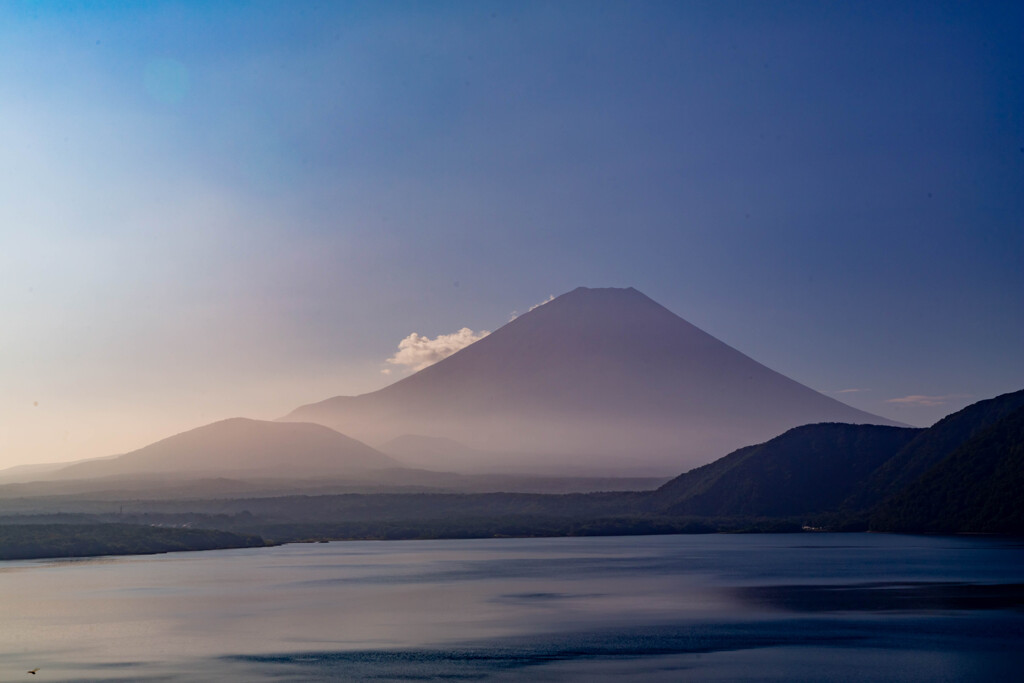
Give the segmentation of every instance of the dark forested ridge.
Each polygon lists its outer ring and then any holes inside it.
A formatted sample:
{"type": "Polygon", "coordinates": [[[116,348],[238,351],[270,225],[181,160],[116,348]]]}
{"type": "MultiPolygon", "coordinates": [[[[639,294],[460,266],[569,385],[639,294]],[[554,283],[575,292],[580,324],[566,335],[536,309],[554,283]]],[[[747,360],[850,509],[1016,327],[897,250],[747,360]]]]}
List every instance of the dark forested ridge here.
{"type": "Polygon", "coordinates": [[[655,491],[554,494],[522,493],[380,493],[172,499],[53,496],[4,501],[7,512],[0,515],[0,559],[74,556],[235,547],[307,540],[457,538],[735,532],[798,531],[802,528],[954,533],[1024,533],[1024,390],[974,404],[926,429],[826,423],[795,428],[762,444],[742,448],[714,462],[677,477],[655,491]]]}
{"type": "Polygon", "coordinates": [[[722,459],[683,474],[649,495],[650,511],[662,514],[710,517],[751,516],[774,518],[803,518],[809,526],[842,529],[867,529],[918,532],[1024,533],[1024,465],[1021,454],[1024,438],[1020,423],[1024,409],[1024,390],[972,404],[926,429],[908,429],[867,425],[821,424],[795,428],[767,442],[737,450],[722,459]]]}
{"type": "Polygon", "coordinates": [[[1024,406],[985,429],[980,431],[905,489],[883,503],[872,515],[871,526],[875,530],[898,531],[1024,533],[1024,406]]]}
{"type": "Polygon", "coordinates": [[[0,560],[102,556],[107,555],[152,554],[169,552],[265,546],[265,542],[261,537],[213,529],[172,528],[123,524],[15,524],[0,526],[0,560]]]}
{"type": "Polygon", "coordinates": [[[765,443],[744,448],[714,462],[686,473],[667,483],[650,496],[655,509],[665,513],[703,516],[748,515],[780,517],[824,512],[835,509],[848,497],[858,482],[862,481],[915,437],[920,430],[885,426],[826,423],[795,428],[765,443]]]}
{"type": "Polygon", "coordinates": [[[929,470],[937,465],[968,440],[1024,406],[1024,389],[975,403],[944,418],[928,429],[921,430],[914,439],[858,486],[844,507],[863,510],[873,508],[888,498],[898,493],[919,479],[929,470]]]}

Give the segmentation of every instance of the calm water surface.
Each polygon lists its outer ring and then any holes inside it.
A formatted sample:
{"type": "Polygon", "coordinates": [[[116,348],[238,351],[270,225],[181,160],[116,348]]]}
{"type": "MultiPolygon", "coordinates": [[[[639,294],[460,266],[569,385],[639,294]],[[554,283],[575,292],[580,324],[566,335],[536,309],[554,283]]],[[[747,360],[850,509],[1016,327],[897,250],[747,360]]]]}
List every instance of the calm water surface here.
{"type": "Polygon", "coordinates": [[[90,560],[0,562],[0,681],[27,679],[26,670],[41,667],[34,680],[238,680],[464,680],[599,681],[603,680],[950,681],[1018,680],[1024,669],[1024,544],[1004,540],[859,534],[794,534],[337,543],[90,560]]]}

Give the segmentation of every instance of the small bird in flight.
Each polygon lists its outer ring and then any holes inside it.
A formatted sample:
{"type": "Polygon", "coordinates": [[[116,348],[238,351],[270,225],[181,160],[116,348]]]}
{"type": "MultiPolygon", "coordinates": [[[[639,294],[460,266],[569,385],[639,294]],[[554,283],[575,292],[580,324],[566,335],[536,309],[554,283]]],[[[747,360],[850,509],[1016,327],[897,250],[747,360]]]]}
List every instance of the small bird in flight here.
{"type": "Polygon", "coordinates": [[[29,674],[35,675],[39,670],[39,668],[37,667],[33,669],[26,672],[29,674]]]}

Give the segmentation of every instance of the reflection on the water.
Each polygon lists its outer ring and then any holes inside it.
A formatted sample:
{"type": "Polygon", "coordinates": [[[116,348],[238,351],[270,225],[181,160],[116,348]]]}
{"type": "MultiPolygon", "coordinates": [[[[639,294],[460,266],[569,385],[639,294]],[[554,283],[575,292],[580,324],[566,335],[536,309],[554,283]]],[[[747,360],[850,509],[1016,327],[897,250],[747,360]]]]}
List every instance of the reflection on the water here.
{"type": "Polygon", "coordinates": [[[733,590],[739,598],[754,605],[798,612],[871,611],[925,611],[1024,609],[1024,584],[974,584],[954,582],[912,582],[904,581],[833,585],[781,585],[738,587],[733,590]]]}
{"type": "Polygon", "coordinates": [[[1024,668],[1024,547],[987,539],[814,534],[809,535],[689,536],[336,543],[73,562],[1,562],[4,616],[0,624],[0,681],[36,667],[50,680],[383,680],[459,678],[490,680],[596,680],[629,677],[651,680],[856,680],[867,678],[914,681],[992,679],[1024,668]]]}

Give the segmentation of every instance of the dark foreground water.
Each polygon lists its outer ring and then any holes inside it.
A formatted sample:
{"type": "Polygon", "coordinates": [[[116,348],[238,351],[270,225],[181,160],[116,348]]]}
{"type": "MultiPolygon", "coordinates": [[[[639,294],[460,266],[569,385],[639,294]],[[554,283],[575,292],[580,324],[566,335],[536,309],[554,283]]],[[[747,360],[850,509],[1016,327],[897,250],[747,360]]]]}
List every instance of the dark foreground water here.
{"type": "Polygon", "coordinates": [[[1024,670],[1024,544],[999,540],[859,534],[794,534],[335,543],[63,562],[0,562],[0,680],[249,681],[350,680],[709,681],[1019,681],[1024,670]]]}

